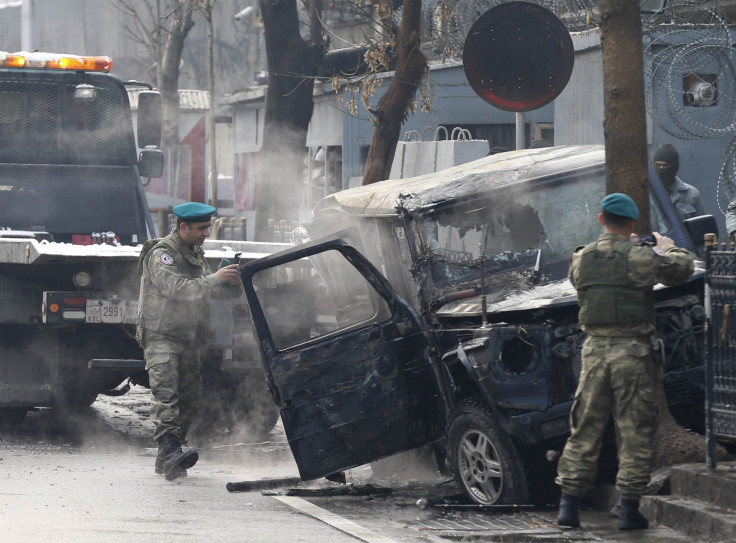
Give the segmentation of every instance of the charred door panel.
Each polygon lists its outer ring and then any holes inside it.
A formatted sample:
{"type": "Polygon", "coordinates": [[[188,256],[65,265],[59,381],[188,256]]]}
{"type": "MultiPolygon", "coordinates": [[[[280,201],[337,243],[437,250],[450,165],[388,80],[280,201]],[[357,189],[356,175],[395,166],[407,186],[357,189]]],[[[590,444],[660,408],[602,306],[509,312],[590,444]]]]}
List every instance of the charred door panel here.
{"type": "MultiPolygon", "coordinates": [[[[433,374],[428,372],[426,341],[421,331],[404,338],[377,340],[374,336],[376,329],[372,327],[319,342],[313,346],[279,356],[275,365],[283,369],[283,373],[273,375],[282,401],[281,412],[287,434],[302,477],[311,479],[349,467],[366,463],[390,454],[422,445],[436,436],[435,427],[442,427],[442,412],[436,408],[441,405],[436,394],[426,394],[437,389],[433,374]]],[[[395,323],[389,321],[377,330],[393,336],[396,331],[395,323]]]]}
{"type": "Polygon", "coordinates": [[[340,239],[318,244],[311,244],[249,264],[243,271],[243,279],[269,380],[277,398],[288,439],[303,479],[312,479],[434,441],[440,437],[444,423],[444,406],[434,365],[429,355],[427,339],[417,314],[397,296],[377,270],[354,249],[340,239]],[[279,323],[287,316],[288,308],[271,305],[263,287],[276,288],[279,282],[288,285],[296,303],[309,299],[310,306],[299,325],[286,329],[279,323]],[[314,266],[305,266],[305,256],[314,266]]]}

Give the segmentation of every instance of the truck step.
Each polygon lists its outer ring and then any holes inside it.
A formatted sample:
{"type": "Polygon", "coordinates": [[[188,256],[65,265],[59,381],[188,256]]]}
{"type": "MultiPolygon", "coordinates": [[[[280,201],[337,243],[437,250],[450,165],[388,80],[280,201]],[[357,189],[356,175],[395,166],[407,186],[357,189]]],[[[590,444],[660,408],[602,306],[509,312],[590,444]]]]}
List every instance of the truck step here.
{"type": "Polygon", "coordinates": [[[129,370],[138,371],[136,370],[145,371],[145,360],[131,359],[91,359],[88,363],[88,368],[98,370],[129,370]]]}

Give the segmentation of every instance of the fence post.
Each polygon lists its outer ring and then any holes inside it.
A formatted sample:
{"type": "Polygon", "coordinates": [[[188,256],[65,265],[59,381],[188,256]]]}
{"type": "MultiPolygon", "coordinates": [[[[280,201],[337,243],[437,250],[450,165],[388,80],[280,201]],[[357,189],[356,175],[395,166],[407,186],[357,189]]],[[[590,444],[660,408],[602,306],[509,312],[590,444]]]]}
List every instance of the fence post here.
{"type": "Polygon", "coordinates": [[[713,365],[716,354],[715,333],[713,322],[710,277],[712,269],[712,251],[717,249],[717,236],[713,234],[705,234],[705,249],[704,300],[706,317],[705,324],[705,350],[706,354],[705,367],[705,406],[706,456],[707,468],[716,469],[716,442],[714,434],[712,403],[713,405],[714,384],[713,365]]]}

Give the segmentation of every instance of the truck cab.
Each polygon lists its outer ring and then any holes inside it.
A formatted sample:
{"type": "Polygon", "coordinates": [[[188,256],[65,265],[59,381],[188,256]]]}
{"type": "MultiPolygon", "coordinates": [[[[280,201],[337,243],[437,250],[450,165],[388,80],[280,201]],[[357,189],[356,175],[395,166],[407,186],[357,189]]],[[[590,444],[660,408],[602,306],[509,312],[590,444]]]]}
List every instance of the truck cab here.
{"type": "MultiPolygon", "coordinates": [[[[585,335],[578,326],[576,293],[566,277],[571,249],[595,240],[602,231],[596,217],[605,191],[605,158],[602,146],[566,146],[503,153],[435,173],[408,179],[386,181],[333,194],[316,204],[312,221],[300,232],[305,244],[245,265],[242,276],[273,399],[279,408],[301,476],[309,480],[425,444],[437,442],[462,489],[479,505],[534,502],[552,485],[554,465],[545,460],[549,451],[561,451],[569,431],[568,416],[580,372],[580,350],[585,335]],[[278,322],[288,306],[274,307],[275,297],[267,293],[282,285],[302,316],[300,327],[282,328],[278,322]]],[[[656,289],[657,320],[668,400],[674,415],[689,425],[702,405],[704,307],[701,268],[683,286],[656,289]]],[[[694,252],[696,245],[655,175],[651,178],[651,227],[694,252]]]]}

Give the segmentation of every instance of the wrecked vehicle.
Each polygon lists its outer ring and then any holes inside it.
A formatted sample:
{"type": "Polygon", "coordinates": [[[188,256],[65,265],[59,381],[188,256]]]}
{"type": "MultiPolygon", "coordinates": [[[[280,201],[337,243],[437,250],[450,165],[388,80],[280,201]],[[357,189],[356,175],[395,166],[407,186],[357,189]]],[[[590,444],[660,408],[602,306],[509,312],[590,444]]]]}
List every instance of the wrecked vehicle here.
{"type": "MultiPolygon", "coordinates": [[[[568,418],[581,367],[580,352],[584,334],[578,325],[576,293],[566,277],[571,249],[597,239],[601,231],[597,216],[605,188],[605,162],[603,146],[570,146],[502,153],[432,174],[404,180],[391,180],[339,192],[320,200],[303,235],[314,240],[245,265],[242,276],[273,399],[280,408],[285,430],[302,478],[313,479],[432,442],[440,442],[459,485],[479,504],[528,503],[553,486],[554,460],[569,433],[568,418]],[[296,318],[297,326],[282,326],[284,315],[296,318]]],[[[703,404],[704,319],[702,269],[684,285],[656,289],[658,334],[663,341],[666,392],[672,413],[684,424],[692,424],[703,404]]],[[[693,241],[657,178],[652,176],[651,206],[653,229],[694,251],[693,241]]]]}

